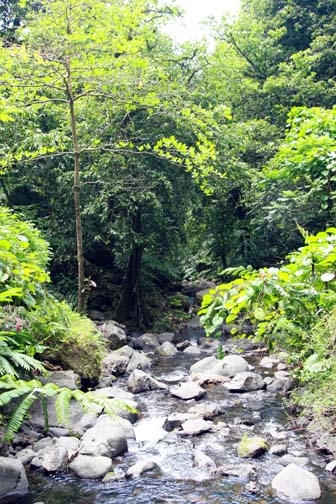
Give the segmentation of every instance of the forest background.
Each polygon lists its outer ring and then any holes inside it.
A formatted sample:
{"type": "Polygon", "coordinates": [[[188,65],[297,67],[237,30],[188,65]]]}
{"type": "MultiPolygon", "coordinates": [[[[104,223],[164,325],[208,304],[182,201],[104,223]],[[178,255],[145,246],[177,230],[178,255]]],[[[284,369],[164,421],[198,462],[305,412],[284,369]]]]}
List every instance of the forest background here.
{"type": "MultiPolygon", "coordinates": [[[[1,375],[17,376],[18,353],[35,359],[49,348],[84,346],[73,326],[90,323],[79,315],[88,309],[104,311],[129,327],[167,329],[171,323],[171,308],[183,308],[183,299],[175,295],[183,280],[210,279],[222,285],[204,300],[202,320],[211,335],[224,323],[252,323],[268,346],[286,348],[302,382],[324,386],[336,377],[333,348],[336,319],[334,287],[335,260],[336,134],[335,118],[336,14],[334,0],[243,0],[236,20],[208,21],[213,42],[209,51],[207,41],[175,43],[163,27],[179,14],[178,7],[153,0],[110,1],[90,0],[19,1],[5,0],[0,8],[1,23],[0,130],[0,194],[2,207],[1,266],[2,346],[8,363],[14,357],[14,371],[2,364],[1,375]],[[49,268],[53,295],[45,291],[49,268]],[[57,301],[63,295],[69,304],[57,301]],[[77,314],[68,305],[77,306],[77,314]]],[[[96,357],[97,370],[103,349],[92,328],[81,331],[90,334],[87,353],[96,357]]],[[[323,412],[333,407],[333,398],[323,395],[323,412]]],[[[35,368],[27,359],[24,370],[35,368]]]]}

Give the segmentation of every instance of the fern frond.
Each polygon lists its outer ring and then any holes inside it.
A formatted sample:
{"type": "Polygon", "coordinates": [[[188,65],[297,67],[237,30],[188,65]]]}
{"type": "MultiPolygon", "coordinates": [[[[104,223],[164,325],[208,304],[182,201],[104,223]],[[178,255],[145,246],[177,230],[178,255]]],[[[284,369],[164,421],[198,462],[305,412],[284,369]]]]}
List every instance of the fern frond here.
{"type": "Polygon", "coordinates": [[[11,375],[16,376],[18,375],[16,370],[14,368],[10,363],[7,358],[4,357],[4,356],[1,351],[0,358],[0,376],[7,375],[11,375]]]}
{"type": "Polygon", "coordinates": [[[17,407],[13,413],[11,418],[6,426],[5,435],[4,437],[5,441],[10,441],[15,433],[19,430],[31,407],[37,398],[35,394],[35,390],[32,390],[20,403],[17,407]]]}
{"type": "Polygon", "coordinates": [[[20,388],[15,388],[1,393],[0,396],[0,407],[4,406],[8,404],[13,400],[32,391],[33,390],[29,387],[18,387],[20,388]]]}
{"type": "Polygon", "coordinates": [[[25,354],[18,352],[11,351],[9,355],[9,357],[16,367],[21,367],[22,369],[29,370],[27,371],[36,369],[44,373],[45,369],[45,368],[41,362],[34,358],[25,354]]]}
{"type": "Polygon", "coordinates": [[[58,421],[61,425],[65,425],[65,426],[69,425],[70,421],[70,402],[72,398],[73,394],[72,390],[66,388],[62,388],[57,395],[55,402],[55,408],[58,421]]]}
{"type": "Polygon", "coordinates": [[[90,413],[96,414],[100,414],[102,410],[102,406],[101,408],[94,399],[94,398],[93,394],[89,392],[85,393],[79,390],[74,390],[73,393],[73,397],[82,407],[85,412],[90,413]]]}

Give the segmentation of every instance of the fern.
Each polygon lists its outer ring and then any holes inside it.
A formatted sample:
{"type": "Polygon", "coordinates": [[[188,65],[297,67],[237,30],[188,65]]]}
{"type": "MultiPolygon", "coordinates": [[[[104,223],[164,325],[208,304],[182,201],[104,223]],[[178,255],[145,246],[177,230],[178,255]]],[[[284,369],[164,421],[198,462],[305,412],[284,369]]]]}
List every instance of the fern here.
{"type": "Polygon", "coordinates": [[[73,394],[72,390],[66,388],[62,388],[57,395],[55,402],[55,408],[58,421],[62,425],[69,425],[70,419],[70,402],[72,398],[73,394]]]}
{"type": "Polygon", "coordinates": [[[35,390],[31,390],[31,391],[19,404],[14,411],[9,421],[6,426],[4,440],[6,441],[10,441],[15,433],[19,430],[31,407],[38,397],[35,394],[35,390]]]}

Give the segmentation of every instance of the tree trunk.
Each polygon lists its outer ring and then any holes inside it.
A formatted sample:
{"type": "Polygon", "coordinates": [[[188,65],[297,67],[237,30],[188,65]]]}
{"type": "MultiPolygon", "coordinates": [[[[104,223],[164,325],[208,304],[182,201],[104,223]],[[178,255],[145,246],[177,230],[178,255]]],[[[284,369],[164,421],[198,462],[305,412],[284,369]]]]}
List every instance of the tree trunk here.
{"type": "MultiPolygon", "coordinates": [[[[144,302],[141,284],[141,266],[144,247],[143,243],[135,242],[133,239],[131,251],[126,270],[123,282],[121,298],[116,309],[116,318],[122,322],[129,322],[135,325],[136,327],[147,326],[150,318],[144,302]]],[[[143,231],[140,208],[138,208],[136,213],[133,218],[132,226],[132,230],[135,235],[141,235],[143,231]]]]}

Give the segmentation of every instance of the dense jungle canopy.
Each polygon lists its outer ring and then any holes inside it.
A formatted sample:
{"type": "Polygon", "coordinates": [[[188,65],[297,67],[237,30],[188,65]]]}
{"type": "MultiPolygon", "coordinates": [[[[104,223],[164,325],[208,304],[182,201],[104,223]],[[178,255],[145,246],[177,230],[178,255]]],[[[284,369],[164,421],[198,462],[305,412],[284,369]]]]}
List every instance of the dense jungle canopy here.
{"type": "MultiPolygon", "coordinates": [[[[3,228],[0,244],[1,252],[2,320],[8,320],[8,310],[27,310],[36,326],[50,323],[50,308],[37,315],[48,268],[54,296],[63,296],[82,313],[88,309],[106,312],[130,327],[151,327],[160,319],[162,330],[169,321],[169,296],[178,290],[183,280],[211,279],[217,283],[231,280],[236,273],[226,268],[246,267],[246,271],[282,266],[289,253],[304,245],[304,239],[330,228],[322,241],[332,249],[336,208],[336,80],[336,12],[334,0],[243,0],[236,19],[208,20],[211,45],[207,40],[177,44],[164,27],[181,13],[177,5],[151,0],[4,0],[0,7],[1,66],[0,83],[0,188],[3,228]],[[21,225],[23,230],[19,234],[12,228],[21,225]],[[18,261],[26,269],[19,274],[18,261]]],[[[302,318],[301,331],[332,311],[333,303],[319,300],[317,308],[308,307],[311,317],[302,318]]],[[[322,257],[329,265],[321,285],[333,291],[335,257],[322,257]]],[[[301,346],[296,332],[294,349],[309,356],[316,353],[312,342],[301,346]]],[[[268,321],[265,306],[257,306],[252,322],[268,321]]],[[[216,308],[220,316],[208,327],[215,329],[229,314],[221,306],[216,308]]],[[[316,250],[312,250],[306,262],[313,274],[316,250]]],[[[287,280],[295,291],[295,275],[287,280]]],[[[230,321],[243,312],[241,305],[230,321]]]]}

